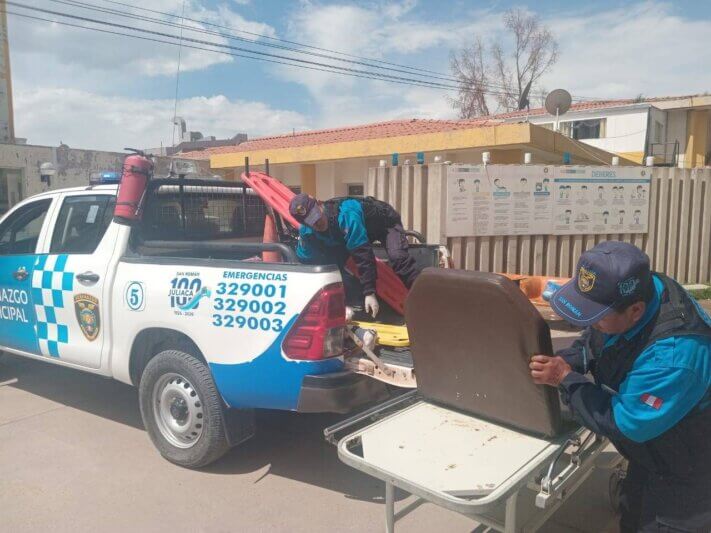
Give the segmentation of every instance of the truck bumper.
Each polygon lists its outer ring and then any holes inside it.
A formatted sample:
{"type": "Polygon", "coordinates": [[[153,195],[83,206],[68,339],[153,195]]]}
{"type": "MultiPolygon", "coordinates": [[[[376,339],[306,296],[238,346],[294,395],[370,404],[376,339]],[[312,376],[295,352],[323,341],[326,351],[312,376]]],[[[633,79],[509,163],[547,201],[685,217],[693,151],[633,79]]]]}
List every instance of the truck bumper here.
{"type": "Polygon", "coordinates": [[[298,402],[297,412],[322,412],[347,413],[356,408],[369,403],[386,399],[389,395],[386,385],[367,376],[356,374],[350,371],[337,372],[319,375],[308,375],[304,376],[298,402]]]}

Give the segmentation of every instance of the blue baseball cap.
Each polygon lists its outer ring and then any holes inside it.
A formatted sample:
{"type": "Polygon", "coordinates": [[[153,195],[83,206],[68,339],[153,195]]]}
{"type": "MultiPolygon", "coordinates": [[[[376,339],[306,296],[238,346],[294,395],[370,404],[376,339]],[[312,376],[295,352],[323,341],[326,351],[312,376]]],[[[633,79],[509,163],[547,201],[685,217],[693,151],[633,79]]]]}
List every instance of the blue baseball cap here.
{"type": "Polygon", "coordinates": [[[651,293],[653,282],[649,259],[645,253],[632,244],[616,241],[605,241],[582,254],[577,264],[575,277],[556,292],[551,299],[551,305],[554,311],[568,322],[578,326],[585,327],[596,323],[613,311],[640,300],[646,301],[651,293]]]}
{"type": "Polygon", "coordinates": [[[319,209],[317,200],[309,195],[304,193],[297,194],[291,201],[289,209],[291,214],[296,220],[309,226],[313,226],[321,218],[322,214],[321,210],[319,209]]]}

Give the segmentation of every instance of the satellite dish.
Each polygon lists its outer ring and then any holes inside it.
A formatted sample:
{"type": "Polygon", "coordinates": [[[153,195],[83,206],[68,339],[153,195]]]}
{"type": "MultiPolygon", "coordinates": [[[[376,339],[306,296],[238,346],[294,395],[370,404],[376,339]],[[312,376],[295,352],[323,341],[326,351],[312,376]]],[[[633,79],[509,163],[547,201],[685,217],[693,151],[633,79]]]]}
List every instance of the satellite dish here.
{"type": "Polygon", "coordinates": [[[552,115],[562,115],[568,111],[572,102],[572,98],[569,92],[563,89],[556,89],[548,94],[545,101],[545,109],[552,115]]]}
{"type": "Polygon", "coordinates": [[[518,110],[522,110],[529,107],[530,103],[528,97],[531,87],[533,80],[530,80],[522,92],[518,102],[518,110]]]}
{"type": "Polygon", "coordinates": [[[572,102],[572,98],[569,92],[563,89],[556,89],[548,94],[545,101],[545,108],[551,115],[555,115],[556,118],[554,127],[554,131],[559,132],[559,116],[562,115],[568,111],[572,102]]]}

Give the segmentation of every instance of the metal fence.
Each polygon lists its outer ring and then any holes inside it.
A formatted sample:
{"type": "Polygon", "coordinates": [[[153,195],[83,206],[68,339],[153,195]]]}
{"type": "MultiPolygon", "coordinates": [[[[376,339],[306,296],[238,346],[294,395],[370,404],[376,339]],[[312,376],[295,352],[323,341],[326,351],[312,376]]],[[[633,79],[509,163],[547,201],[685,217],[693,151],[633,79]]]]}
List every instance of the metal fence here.
{"type": "Polygon", "coordinates": [[[486,271],[567,277],[571,276],[579,255],[585,250],[604,240],[621,240],[635,244],[649,255],[654,269],[667,274],[684,283],[705,283],[711,281],[711,169],[654,168],[652,172],[649,229],[648,234],[624,234],[560,236],[552,235],[475,237],[447,238],[444,233],[444,223],[446,211],[446,164],[370,168],[366,184],[366,194],[389,202],[401,213],[404,226],[425,234],[429,243],[446,244],[452,252],[455,268],[486,271]]]}

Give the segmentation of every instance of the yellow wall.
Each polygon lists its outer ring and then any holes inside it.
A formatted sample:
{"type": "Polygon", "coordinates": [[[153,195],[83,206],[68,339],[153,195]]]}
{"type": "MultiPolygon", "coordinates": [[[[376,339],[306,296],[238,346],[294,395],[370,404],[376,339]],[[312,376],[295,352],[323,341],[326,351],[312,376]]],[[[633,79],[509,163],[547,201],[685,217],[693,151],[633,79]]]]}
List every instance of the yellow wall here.
{"type": "Polygon", "coordinates": [[[301,191],[310,195],[315,196],[317,191],[316,190],[316,169],[314,164],[300,164],[301,184],[301,191]]]}
{"type": "Polygon", "coordinates": [[[634,152],[620,152],[616,154],[621,157],[639,164],[644,164],[644,155],[645,155],[643,151],[636,151],[634,152]]]}
{"type": "Polygon", "coordinates": [[[391,153],[409,154],[421,151],[431,152],[480,147],[514,146],[529,143],[531,125],[523,124],[505,124],[494,126],[425,134],[383,138],[277,149],[248,151],[212,155],[210,160],[212,168],[229,168],[242,165],[246,155],[252,160],[259,161],[269,158],[271,164],[300,163],[370,157],[386,157],[391,153]]]}
{"type": "MultiPolygon", "coordinates": [[[[480,150],[491,151],[492,163],[511,164],[523,163],[523,152],[528,151],[549,155],[548,159],[562,160],[562,152],[570,152],[572,164],[598,164],[602,162],[610,163],[612,154],[600,149],[586,145],[544,128],[527,123],[516,123],[444,132],[305,146],[300,147],[236,152],[211,156],[210,163],[213,169],[239,168],[247,155],[253,161],[269,160],[272,165],[300,164],[302,168],[300,172],[303,191],[314,190],[311,176],[317,171],[311,169],[314,163],[319,163],[387,158],[393,153],[399,153],[402,159],[413,159],[416,152],[422,151],[428,154],[438,153],[442,155],[464,150],[480,150]]],[[[620,154],[624,164],[641,164],[642,156],[629,157],[625,154],[620,154]]]]}
{"type": "Polygon", "coordinates": [[[687,142],[684,163],[685,168],[692,168],[705,166],[706,150],[708,140],[709,122],[709,111],[704,110],[700,111],[689,111],[687,125],[687,142]]]}

